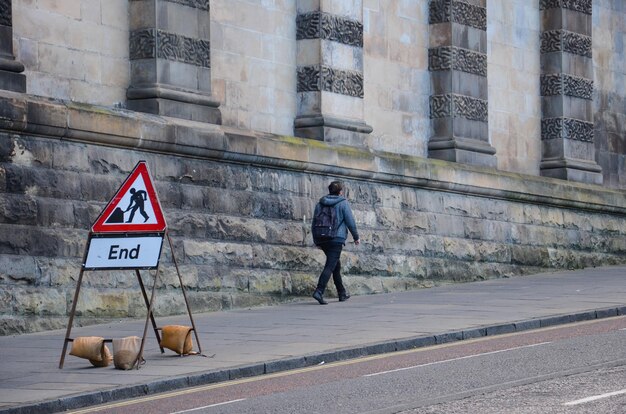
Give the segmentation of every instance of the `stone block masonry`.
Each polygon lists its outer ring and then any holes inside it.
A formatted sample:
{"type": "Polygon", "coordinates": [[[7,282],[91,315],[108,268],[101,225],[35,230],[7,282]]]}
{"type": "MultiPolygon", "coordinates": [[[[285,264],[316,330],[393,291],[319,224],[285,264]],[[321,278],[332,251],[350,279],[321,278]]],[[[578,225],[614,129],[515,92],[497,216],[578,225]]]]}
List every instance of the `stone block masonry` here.
{"type": "Polygon", "coordinates": [[[489,142],[488,117],[487,49],[487,28],[486,1],[477,1],[472,3],[444,0],[430,0],[429,5],[429,15],[430,31],[428,57],[431,74],[432,95],[430,97],[430,114],[433,124],[433,133],[428,144],[428,157],[463,163],[493,167],[497,166],[496,152],[489,142]]]}
{"type": "Polygon", "coordinates": [[[111,107],[126,108],[211,123],[272,134],[299,136],[396,153],[491,166],[497,170],[604,184],[612,188],[626,188],[626,159],[624,148],[624,12],[623,1],[607,0],[530,1],[526,0],[330,0],[274,1],[226,0],[2,0],[0,16],[0,89],[25,90],[32,95],[111,107]]]}
{"type": "Polygon", "coordinates": [[[294,122],[294,132],[296,136],[325,141],[363,147],[366,134],[372,133],[372,127],[364,122],[363,27],[363,6],[361,0],[333,0],[329,2],[300,0],[297,4],[298,14],[296,23],[297,53],[297,87],[298,101],[297,116],[294,122]]]}
{"type": "Polygon", "coordinates": [[[22,73],[24,70],[24,65],[20,62],[15,60],[13,53],[12,4],[12,0],[0,0],[0,89],[21,92],[26,92],[26,78],[22,73]]]}
{"type": "Polygon", "coordinates": [[[626,9],[624,2],[613,2],[605,0],[594,2],[593,25],[593,42],[594,92],[596,97],[593,101],[593,110],[594,128],[593,132],[597,163],[602,167],[603,184],[615,188],[624,188],[626,181],[622,175],[626,165],[626,77],[623,51],[626,38],[626,9]],[[613,50],[622,51],[614,54],[613,50]]]}
{"type": "Polygon", "coordinates": [[[542,150],[541,174],[545,176],[598,184],[603,183],[602,169],[595,160],[594,129],[592,106],[593,92],[592,32],[592,0],[581,0],[570,2],[558,2],[547,0],[541,0],[540,7],[542,15],[541,58],[542,73],[541,78],[542,114],[541,130],[542,150]]]}
{"type": "Polygon", "coordinates": [[[131,77],[127,95],[129,108],[139,111],[209,123],[221,124],[221,114],[218,109],[219,103],[211,95],[210,22],[209,1],[132,0],[129,4],[130,10],[130,35],[129,54],[131,77]]]}
{"type": "MultiPolygon", "coordinates": [[[[56,102],[0,91],[0,333],[6,334],[65,327],[90,225],[138,160],[147,160],[156,185],[194,312],[270,304],[310,295],[321,268],[324,255],[313,246],[307,231],[314,203],[324,194],[329,181],[338,177],[345,180],[363,240],[362,246],[347,245],[343,262],[347,285],[354,295],[430,287],[439,284],[521,275],[545,270],[625,263],[626,197],[620,192],[548,178],[505,173],[444,161],[389,154],[304,139],[245,132],[224,127],[128,111],[56,102]]],[[[132,271],[103,271],[86,273],[78,307],[80,325],[126,317],[141,317],[146,310],[132,271]]],[[[157,315],[185,313],[169,249],[164,249],[156,302],[157,315]]]]}

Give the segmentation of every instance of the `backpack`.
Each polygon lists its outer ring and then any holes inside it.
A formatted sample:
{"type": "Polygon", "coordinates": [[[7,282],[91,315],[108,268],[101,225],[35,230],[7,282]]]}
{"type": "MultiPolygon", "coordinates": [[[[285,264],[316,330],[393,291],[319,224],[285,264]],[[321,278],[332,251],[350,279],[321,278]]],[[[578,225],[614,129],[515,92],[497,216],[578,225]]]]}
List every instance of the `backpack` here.
{"type": "Polygon", "coordinates": [[[320,204],[318,209],[312,220],[312,234],[315,245],[316,244],[331,240],[336,237],[338,227],[336,211],[336,205],[331,206],[320,204]]]}

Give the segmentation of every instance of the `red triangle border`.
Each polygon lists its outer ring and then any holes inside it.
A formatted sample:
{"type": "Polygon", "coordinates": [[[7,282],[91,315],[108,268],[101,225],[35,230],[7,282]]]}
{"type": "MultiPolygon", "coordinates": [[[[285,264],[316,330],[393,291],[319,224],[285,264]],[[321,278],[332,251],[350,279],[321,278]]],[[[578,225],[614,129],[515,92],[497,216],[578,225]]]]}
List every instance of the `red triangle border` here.
{"type": "Polygon", "coordinates": [[[91,228],[91,232],[96,234],[109,233],[158,233],[165,232],[167,226],[158,197],[145,161],[139,161],[134,168],[96,220],[91,228]],[[157,222],[149,224],[137,223],[104,224],[107,219],[118,205],[131,186],[139,175],[142,177],[146,190],[147,195],[151,203],[157,222]]]}

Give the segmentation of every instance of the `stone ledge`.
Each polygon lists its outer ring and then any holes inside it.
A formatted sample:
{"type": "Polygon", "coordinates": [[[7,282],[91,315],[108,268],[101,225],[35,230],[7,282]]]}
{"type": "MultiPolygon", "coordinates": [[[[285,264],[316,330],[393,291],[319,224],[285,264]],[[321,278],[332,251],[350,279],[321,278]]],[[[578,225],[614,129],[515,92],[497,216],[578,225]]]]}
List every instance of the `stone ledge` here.
{"type": "Polygon", "coordinates": [[[622,215],[626,215],[626,194],[599,186],[565,181],[557,179],[504,172],[493,169],[450,162],[375,151],[294,137],[266,134],[124,110],[64,102],[0,90],[0,131],[17,134],[24,133],[58,139],[204,159],[219,160],[294,171],[304,171],[325,175],[334,175],[389,184],[407,186],[528,203],[533,203],[622,215]]]}

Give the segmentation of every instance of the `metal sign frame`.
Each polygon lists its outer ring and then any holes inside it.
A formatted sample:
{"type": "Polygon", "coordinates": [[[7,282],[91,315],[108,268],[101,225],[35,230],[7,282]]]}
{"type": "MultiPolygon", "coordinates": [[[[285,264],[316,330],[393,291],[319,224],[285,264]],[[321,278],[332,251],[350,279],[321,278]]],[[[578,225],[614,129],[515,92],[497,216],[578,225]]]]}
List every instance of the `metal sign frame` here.
{"type": "MultiPolygon", "coordinates": [[[[141,344],[140,350],[133,366],[139,369],[143,355],[149,322],[151,322],[161,353],[165,352],[162,346],[160,345],[161,339],[153,313],[155,296],[159,275],[160,262],[155,269],[154,281],[151,292],[151,297],[148,298],[144,283],[141,275],[139,269],[134,269],[147,309],[147,314],[141,344]]],[[[65,358],[67,351],[68,343],[74,341],[71,337],[71,332],[76,311],[77,304],[83,278],[85,271],[91,270],[85,268],[84,264],[87,256],[88,246],[86,246],[83,258],[83,265],[79,274],[67,328],[63,347],[59,365],[59,370],[63,368],[65,358]]],[[[168,242],[184,299],[198,348],[200,356],[202,353],[202,349],[195,323],[191,310],[174,251],[173,244],[168,232],[163,233],[168,242]]],[[[90,271],[106,270],[104,269],[94,269],[90,271]]],[[[129,270],[127,267],[123,270],[129,270]]]]}
{"type": "Polygon", "coordinates": [[[88,239],[83,256],[81,270],[78,277],[59,365],[59,369],[63,368],[69,342],[73,342],[71,332],[84,273],[88,271],[111,270],[134,270],[147,308],[147,313],[140,350],[133,365],[138,370],[142,360],[149,321],[151,323],[162,354],[164,350],[160,344],[161,338],[153,313],[156,291],[159,275],[160,260],[164,244],[162,239],[167,238],[175,267],[198,348],[198,354],[202,356],[202,348],[178,265],[173,246],[161,208],[145,161],[140,161],[136,166],[117,191],[112,199],[103,210],[89,232],[88,239]],[[161,237],[161,241],[156,266],[138,267],[127,266],[123,267],[87,267],[86,264],[90,246],[93,239],[109,237],[114,238],[122,238],[161,237]],[[97,232],[92,229],[96,228],[102,228],[102,224],[107,218],[110,213],[119,203],[123,195],[133,183],[135,178],[141,174],[157,218],[157,224],[147,225],[136,224],[132,225],[116,225],[97,232]],[[147,294],[140,270],[155,270],[154,279],[150,299],[147,294]]]}

